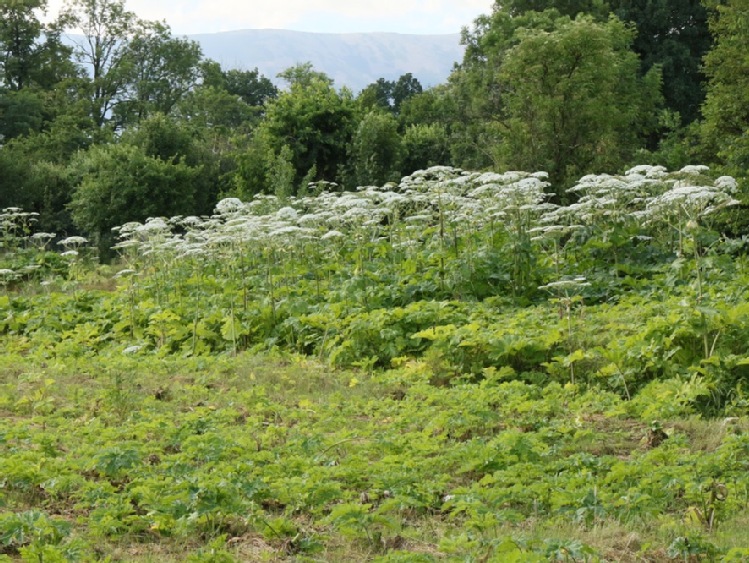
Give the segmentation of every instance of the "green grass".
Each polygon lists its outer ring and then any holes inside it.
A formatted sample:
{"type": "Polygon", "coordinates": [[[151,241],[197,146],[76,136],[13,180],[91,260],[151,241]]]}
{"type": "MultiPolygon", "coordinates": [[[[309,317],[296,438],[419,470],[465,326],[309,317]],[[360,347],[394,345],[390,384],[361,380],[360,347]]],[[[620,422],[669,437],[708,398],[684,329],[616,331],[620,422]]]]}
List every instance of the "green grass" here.
{"type": "Polygon", "coordinates": [[[163,359],[114,356],[42,361],[7,355],[0,363],[0,446],[3,480],[0,501],[5,517],[35,510],[70,527],[60,538],[35,530],[23,540],[9,540],[13,525],[0,521],[4,553],[14,558],[46,545],[51,553],[72,553],[71,560],[153,561],[210,560],[209,552],[228,561],[480,560],[549,560],[568,552],[579,560],[666,560],[669,547],[680,537],[695,538],[718,553],[748,545],[745,524],[749,493],[747,420],[712,421],[694,418],[661,422],[668,437],[655,448],[648,445],[649,424],[626,414],[625,401],[602,391],[569,385],[540,387],[519,382],[463,381],[438,386],[431,383],[434,373],[428,362],[409,361],[397,369],[373,372],[332,370],[315,360],[299,356],[242,354],[235,358],[163,359]],[[711,501],[708,489],[718,483],[726,486],[727,498],[711,501]],[[692,514],[716,511],[712,527],[692,514]]]}

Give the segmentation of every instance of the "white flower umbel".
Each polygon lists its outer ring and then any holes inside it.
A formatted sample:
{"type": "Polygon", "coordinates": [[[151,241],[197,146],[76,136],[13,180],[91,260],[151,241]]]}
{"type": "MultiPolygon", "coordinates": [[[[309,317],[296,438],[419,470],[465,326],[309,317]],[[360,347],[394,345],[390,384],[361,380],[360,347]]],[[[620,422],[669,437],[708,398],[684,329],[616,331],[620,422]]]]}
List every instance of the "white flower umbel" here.
{"type": "Polygon", "coordinates": [[[217,214],[222,216],[233,215],[240,213],[246,209],[245,204],[237,198],[225,198],[218,202],[215,208],[217,214]]]}
{"type": "Polygon", "coordinates": [[[584,287],[588,287],[591,285],[587,280],[585,276],[569,276],[556,281],[551,282],[545,285],[539,286],[539,289],[559,291],[566,292],[566,291],[579,289],[584,287]]]}
{"type": "Polygon", "coordinates": [[[659,179],[665,177],[668,173],[666,167],[659,165],[638,165],[626,171],[624,176],[642,176],[642,177],[659,179]]]}
{"type": "Polygon", "coordinates": [[[72,236],[64,239],[58,242],[57,244],[62,246],[67,249],[77,249],[88,243],[88,239],[84,237],[78,236],[72,236]]]}
{"type": "Polygon", "coordinates": [[[705,173],[709,171],[709,167],[705,165],[688,165],[680,169],[678,173],[689,175],[700,175],[705,173]]]}
{"type": "Polygon", "coordinates": [[[341,238],[345,237],[345,236],[342,232],[335,230],[331,230],[324,234],[321,238],[321,240],[327,240],[341,238]]]}

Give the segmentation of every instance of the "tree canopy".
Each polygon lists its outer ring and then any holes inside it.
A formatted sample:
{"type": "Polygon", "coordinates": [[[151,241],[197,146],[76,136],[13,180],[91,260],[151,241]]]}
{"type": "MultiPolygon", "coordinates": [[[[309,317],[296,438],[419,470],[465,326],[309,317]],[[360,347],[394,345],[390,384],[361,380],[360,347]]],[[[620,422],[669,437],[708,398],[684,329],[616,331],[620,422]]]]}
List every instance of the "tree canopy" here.
{"type": "Polygon", "coordinates": [[[746,48],[748,0],[501,0],[463,30],[464,58],[458,61],[446,83],[425,88],[413,73],[377,79],[356,95],[307,61],[291,66],[272,80],[255,69],[231,69],[204,57],[197,42],[174,36],[166,23],[145,20],[126,8],[124,0],[70,0],[56,20],[48,22],[46,0],[0,0],[0,207],[19,206],[39,214],[40,225],[50,230],[87,234],[104,242],[112,225],[143,214],[207,213],[223,194],[248,198],[263,192],[286,198],[305,194],[309,183],[332,182],[339,190],[386,182],[439,163],[469,169],[544,169],[549,175],[549,190],[562,201],[577,197],[566,192],[572,181],[592,170],[621,171],[641,160],[681,167],[694,156],[741,179],[749,166],[746,48]],[[71,47],[63,44],[62,35],[79,30],[71,47]]]}
{"type": "Polygon", "coordinates": [[[722,163],[726,164],[730,172],[745,177],[749,176],[749,59],[747,55],[747,45],[749,45],[749,0],[729,0],[716,5],[717,12],[710,25],[716,40],[715,46],[705,59],[705,70],[710,80],[707,92],[707,98],[703,108],[704,117],[703,132],[704,141],[722,163]]]}
{"type": "Polygon", "coordinates": [[[629,49],[632,39],[632,32],[619,20],[613,19],[603,24],[584,18],[572,20],[560,18],[553,31],[517,30],[518,43],[508,50],[498,76],[500,87],[500,108],[497,116],[499,141],[495,158],[500,167],[524,170],[538,168],[549,171],[551,184],[562,189],[590,169],[619,169],[641,145],[640,138],[654,128],[655,123],[642,122],[641,116],[658,104],[660,83],[657,71],[640,80],[638,57],[629,49]]]}

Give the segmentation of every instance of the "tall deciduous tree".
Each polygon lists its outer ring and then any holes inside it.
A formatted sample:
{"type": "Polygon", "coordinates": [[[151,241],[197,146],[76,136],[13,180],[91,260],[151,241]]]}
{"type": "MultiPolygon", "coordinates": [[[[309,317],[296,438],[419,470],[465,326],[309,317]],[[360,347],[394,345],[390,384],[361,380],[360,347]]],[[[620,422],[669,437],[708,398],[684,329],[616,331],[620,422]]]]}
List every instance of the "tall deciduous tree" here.
{"type": "Polygon", "coordinates": [[[41,61],[39,40],[43,27],[38,17],[38,12],[45,8],[45,0],[0,0],[0,84],[11,90],[20,90],[31,84],[33,72],[38,71],[41,61]]]}
{"type": "Polygon", "coordinates": [[[392,106],[395,113],[399,113],[404,102],[415,95],[420,93],[424,90],[418,79],[414,77],[411,73],[403,74],[393,85],[392,92],[392,106]]]}
{"type": "MultiPolygon", "coordinates": [[[[496,3],[492,13],[479,16],[471,28],[464,28],[462,38],[465,49],[463,61],[450,75],[444,101],[450,101],[450,115],[451,151],[454,164],[467,169],[477,169],[493,165],[493,149],[500,137],[497,126],[497,117],[504,111],[501,96],[503,89],[499,76],[507,51],[520,40],[516,33],[519,28],[551,32],[560,14],[556,11],[513,13],[496,3]]],[[[421,100],[422,96],[415,96],[413,100],[421,100]]]]}
{"type": "Polygon", "coordinates": [[[463,64],[451,75],[451,89],[458,111],[452,130],[453,146],[475,146],[474,151],[460,151],[464,155],[485,153],[499,167],[548,170],[555,189],[561,194],[570,180],[593,169],[618,169],[640,148],[657,125],[661,99],[658,66],[642,77],[637,56],[631,49],[635,31],[615,17],[602,22],[582,14],[574,20],[556,10],[512,12],[497,5],[491,15],[477,19],[475,27],[463,35],[467,48],[463,64]]]}
{"type": "Polygon", "coordinates": [[[379,110],[372,110],[360,122],[353,137],[350,150],[353,170],[354,184],[359,186],[372,185],[382,185],[388,181],[396,181],[400,178],[403,153],[397,120],[389,113],[379,110]]]}
{"type": "Polygon", "coordinates": [[[404,102],[415,95],[421,93],[423,89],[421,83],[410,73],[402,75],[397,81],[389,81],[383,78],[379,78],[376,82],[370,84],[359,94],[358,101],[362,108],[366,110],[371,110],[377,108],[389,110],[396,114],[399,113],[404,102]]]}
{"type": "Polygon", "coordinates": [[[623,21],[633,23],[636,28],[636,35],[632,44],[633,50],[641,57],[643,74],[656,65],[661,66],[664,86],[663,93],[666,108],[679,113],[682,123],[686,124],[696,120],[705,95],[705,77],[702,72],[702,59],[711,47],[712,39],[708,26],[708,12],[700,0],[609,0],[613,13],[623,21]]]}
{"type": "Polygon", "coordinates": [[[183,96],[199,82],[202,51],[197,43],[188,39],[172,37],[169,27],[162,23],[144,21],[125,8],[124,0],[71,0],[60,16],[60,24],[84,34],[73,49],[76,59],[82,66],[87,75],[81,80],[83,93],[89,100],[91,117],[98,127],[109,125],[113,129],[133,124],[153,113],[169,113],[183,96]]]}
{"type": "Polygon", "coordinates": [[[100,127],[106,124],[127,86],[131,71],[130,42],[137,33],[143,31],[144,25],[133,12],[126,10],[124,0],[70,0],[60,15],[60,25],[82,32],[83,37],[75,43],[74,52],[77,61],[82,64],[89,79],[84,81],[84,91],[90,102],[90,114],[95,124],[100,127]]]}
{"type": "Polygon", "coordinates": [[[298,67],[281,74],[293,76],[290,89],[284,92],[268,107],[266,117],[260,128],[276,154],[280,154],[282,147],[286,146],[291,150],[293,166],[296,171],[295,186],[314,169],[315,177],[310,180],[326,179],[330,180],[338,178],[340,170],[346,163],[347,149],[355,127],[356,106],[350,91],[344,89],[340,93],[334,89],[329,78],[305,66],[303,75],[298,67]]]}
{"type": "Polygon", "coordinates": [[[69,60],[70,49],[62,44],[59,35],[59,30],[56,26],[43,24],[40,18],[47,10],[47,0],[0,0],[0,88],[16,91],[31,87],[46,89],[50,88],[62,79],[71,75],[73,67],[69,60]]]}
{"type": "Polygon", "coordinates": [[[333,86],[334,80],[322,72],[315,70],[311,62],[303,62],[290,67],[277,74],[277,77],[285,81],[291,88],[296,87],[307,88],[319,83],[323,83],[328,86],[333,86]]]}
{"type": "Polygon", "coordinates": [[[426,90],[403,101],[398,118],[402,130],[411,125],[436,123],[446,126],[452,121],[454,112],[453,101],[453,92],[449,85],[444,84],[426,90]]]}
{"type": "Polygon", "coordinates": [[[381,77],[376,81],[370,84],[361,91],[357,99],[358,103],[366,110],[371,110],[377,108],[390,110],[394,83],[381,77]]]}
{"type": "Polygon", "coordinates": [[[549,172],[552,183],[560,191],[572,180],[594,169],[616,170],[625,163],[642,144],[643,135],[656,123],[643,122],[642,116],[656,115],[654,104],[659,98],[660,76],[654,72],[641,81],[638,71],[639,59],[629,48],[633,33],[619,20],[613,19],[603,25],[586,18],[579,18],[573,21],[558,19],[558,27],[550,32],[536,30],[519,33],[520,42],[508,51],[500,72],[502,110],[498,117],[501,128],[501,139],[497,151],[498,164],[520,169],[544,169],[549,172]]]}
{"type": "Polygon", "coordinates": [[[252,107],[261,107],[278,96],[278,90],[271,80],[260,74],[258,68],[249,71],[233,69],[223,72],[223,88],[229,93],[240,97],[244,103],[252,107]]]}
{"type": "Polygon", "coordinates": [[[0,142],[43,129],[43,125],[51,120],[57,112],[56,99],[49,91],[62,80],[75,75],[75,68],[69,60],[70,50],[61,44],[57,30],[41,23],[40,18],[46,8],[45,0],[0,0],[0,142]]]}
{"type": "Polygon", "coordinates": [[[663,74],[665,107],[679,114],[683,124],[690,123],[698,117],[699,108],[704,98],[704,76],[701,71],[702,59],[711,45],[707,11],[701,0],[503,0],[496,2],[494,10],[515,18],[533,12],[542,12],[553,9],[558,13],[573,18],[580,14],[592,15],[597,21],[604,22],[613,14],[623,21],[633,24],[637,30],[631,48],[642,58],[641,75],[645,74],[654,66],[660,66],[663,74]]]}
{"type": "Polygon", "coordinates": [[[200,77],[200,63],[202,56],[200,46],[194,41],[184,38],[172,37],[169,28],[162,23],[154,22],[143,25],[129,43],[126,55],[127,64],[123,65],[124,83],[120,101],[115,113],[122,124],[135,123],[153,113],[169,114],[179,100],[197,84],[200,77]]]}
{"type": "Polygon", "coordinates": [[[212,129],[219,128],[221,134],[227,134],[229,130],[241,128],[245,133],[256,126],[264,114],[266,104],[278,97],[278,89],[268,78],[260,74],[257,68],[247,71],[233,69],[226,71],[222,70],[220,64],[211,60],[204,60],[199,63],[200,84],[191,90],[179,103],[178,112],[182,117],[189,120],[199,126],[212,129]]]}
{"type": "Polygon", "coordinates": [[[705,145],[714,151],[719,160],[728,167],[729,171],[740,176],[749,177],[749,59],[748,55],[749,35],[749,0],[726,0],[719,3],[716,16],[711,23],[711,28],[715,36],[715,46],[705,59],[705,69],[709,79],[707,97],[703,107],[704,121],[702,132],[705,145]]]}

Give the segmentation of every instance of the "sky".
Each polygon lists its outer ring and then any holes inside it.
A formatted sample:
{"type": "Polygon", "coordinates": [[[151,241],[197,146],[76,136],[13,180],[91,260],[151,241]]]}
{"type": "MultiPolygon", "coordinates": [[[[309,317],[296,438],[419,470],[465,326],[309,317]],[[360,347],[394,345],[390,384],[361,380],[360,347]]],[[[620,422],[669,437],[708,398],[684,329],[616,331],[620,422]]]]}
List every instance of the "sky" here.
{"type": "MultiPolygon", "coordinates": [[[[126,7],[145,20],[166,20],[175,35],[180,35],[249,29],[288,29],[300,31],[333,33],[384,32],[423,34],[459,33],[463,26],[470,25],[478,15],[489,13],[494,2],[490,0],[265,0],[244,1],[236,0],[186,0],[179,2],[172,0],[126,0],[126,7]]],[[[49,16],[57,14],[64,0],[49,0],[49,16]]]]}

